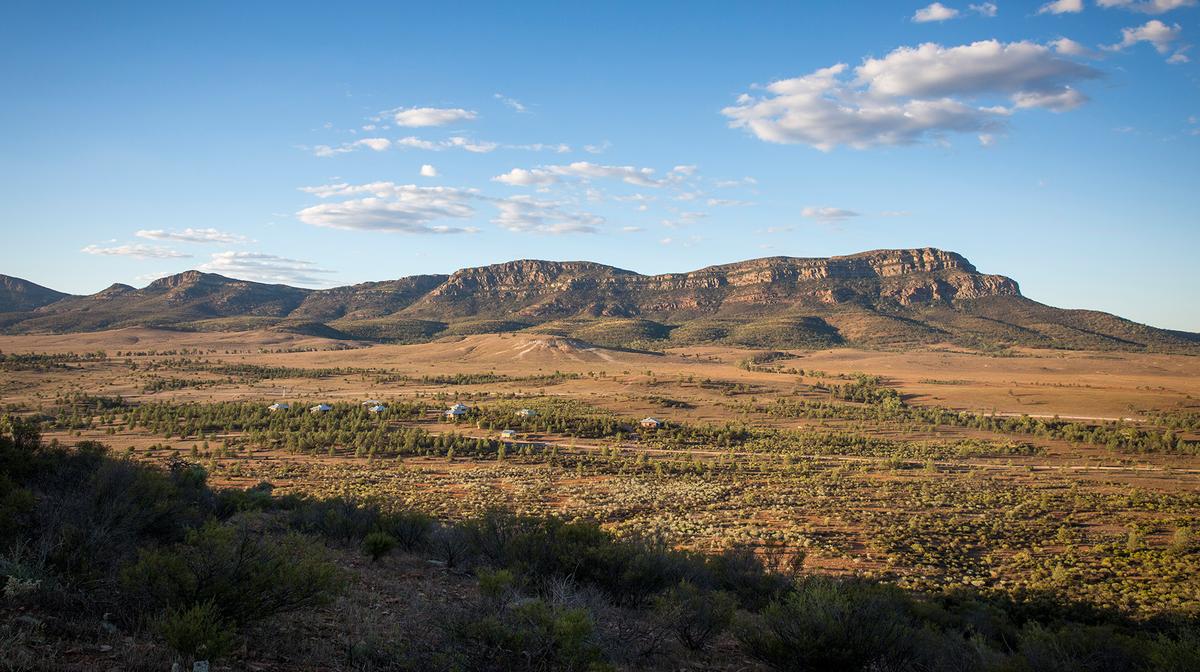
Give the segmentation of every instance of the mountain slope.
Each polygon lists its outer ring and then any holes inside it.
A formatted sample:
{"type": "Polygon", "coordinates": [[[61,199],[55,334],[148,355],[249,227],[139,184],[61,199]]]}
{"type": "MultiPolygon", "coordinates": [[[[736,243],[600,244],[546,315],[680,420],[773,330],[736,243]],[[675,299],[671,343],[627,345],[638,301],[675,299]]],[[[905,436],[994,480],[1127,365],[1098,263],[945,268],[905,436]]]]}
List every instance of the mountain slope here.
{"type": "Polygon", "coordinates": [[[942,342],[985,348],[1019,345],[1092,349],[1200,351],[1200,335],[1154,328],[1095,311],[1058,309],[1024,298],[1014,279],[981,273],[960,254],[929,248],[902,250],[880,250],[833,258],[770,257],[676,273],[649,276],[593,262],[523,260],[460,270],[450,275],[424,275],[322,290],[311,290],[243,281],[194,271],[162,278],[141,289],[118,284],[94,295],[70,297],[11,278],[31,298],[0,311],[0,329],[9,332],[80,331],[136,325],[192,329],[231,330],[264,327],[398,342],[427,340],[441,335],[502,332],[527,329],[618,346],[657,347],[691,343],[722,342],[759,347],[826,347],[844,344],[895,347],[942,342]]]}
{"type": "Polygon", "coordinates": [[[68,295],[31,282],[26,280],[5,275],[0,275],[0,313],[28,311],[50,304],[68,296],[68,295]]]}

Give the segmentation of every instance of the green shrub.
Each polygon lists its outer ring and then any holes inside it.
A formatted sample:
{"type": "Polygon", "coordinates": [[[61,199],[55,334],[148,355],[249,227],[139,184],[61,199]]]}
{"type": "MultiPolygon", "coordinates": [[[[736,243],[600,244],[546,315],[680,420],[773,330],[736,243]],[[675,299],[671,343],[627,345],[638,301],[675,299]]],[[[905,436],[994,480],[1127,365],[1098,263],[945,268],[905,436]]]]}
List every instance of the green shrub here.
{"type": "Polygon", "coordinates": [[[179,654],[188,659],[214,661],[224,656],[232,647],[235,634],[233,625],[222,618],[216,606],[211,600],[184,608],[172,610],[166,613],[159,622],[158,630],[168,645],[179,654]]]}
{"type": "Polygon", "coordinates": [[[703,590],[686,581],[658,597],[655,603],[655,611],[683,645],[694,652],[707,649],[713,639],[729,626],[737,605],[736,599],[730,593],[703,590]]]}
{"type": "Polygon", "coordinates": [[[425,546],[434,527],[434,521],[428,515],[418,511],[402,511],[387,515],[380,522],[380,527],[397,540],[400,546],[405,550],[411,552],[425,546]]]}
{"type": "Polygon", "coordinates": [[[870,669],[902,669],[913,660],[917,630],[908,601],[896,589],[853,581],[845,582],[826,577],[808,577],[798,583],[794,592],[771,604],[758,616],[745,619],[738,624],[738,637],[746,653],[779,670],[809,671],[816,670],[842,670],[853,672],[870,669]]]}
{"type": "Polygon", "coordinates": [[[595,641],[592,619],[586,610],[554,607],[538,599],[530,599],[516,603],[493,614],[488,614],[458,623],[454,629],[454,637],[461,645],[469,662],[466,668],[479,670],[596,671],[610,669],[604,663],[603,653],[595,641]]]}
{"type": "Polygon", "coordinates": [[[371,557],[373,562],[376,562],[384,556],[394,550],[397,545],[397,540],[390,535],[384,532],[374,532],[369,534],[364,538],[363,545],[363,549],[366,554],[371,557]]]}
{"type": "Polygon", "coordinates": [[[323,604],[341,588],[342,573],[326,560],[310,539],[295,535],[276,540],[245,528],[211,522],[188,534],[184,542],[165,549],[142,550],[137,561],[121,571],[121,584],[131,603],[145,609],[161,609],[213,601],[223,617],[239,625],[291,610],[323,604]]]}

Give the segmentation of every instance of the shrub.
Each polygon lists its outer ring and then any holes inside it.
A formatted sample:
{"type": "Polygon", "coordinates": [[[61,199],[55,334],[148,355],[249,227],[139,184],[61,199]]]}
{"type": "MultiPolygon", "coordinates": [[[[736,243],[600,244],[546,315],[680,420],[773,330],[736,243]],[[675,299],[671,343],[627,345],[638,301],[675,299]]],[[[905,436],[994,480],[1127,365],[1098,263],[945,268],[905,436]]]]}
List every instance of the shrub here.
{"type": "Polygon", "coordinates": [[[400,546],[405,550],[411,552],[423,547],[428,541],[430,534],[433,529],[433,520],[427,515],[418,511],[403,511],[387,515],[380,522],[380,527],[397,540],[400,546]]]}
{"type": "Polygon", "coordinates": [[[160,620],[158,630],[168,645],[179,654],[187,659],[212,661],[221,658],[231,649],[235,635],[233,625],[221,618],[220,612],[212,600],[183,608],[169,611],[160,620]]]}
{"type": "Polygon", "coordinates": [[[779,670],[845,670],[849,672],[870,669],[901,669],[914,657],[913,646],[917,631],[907,601],[893,588],[852,581],[844,582],[830,578],[813,576],[798,582],[795,591],[772,603],[758,616],[745,619],[739,623],[738,636],[746,653],[779,670]]]}
{"type": "Polygon", "coordinates": [[[121,582],[133,605],[157,609],[213,602],[223,617],[240,625],[286,611],[323,604],[342,586],[341,573],[320,554],[309,539],[295,535],[277,541],[243,528],[211,522],[188,534],[184,542],[165,549],[143,550],[137,561],[122,571],[121,582]]]}
{"type": "Polygon", "coordinates": [[[696,652],[707,649],[712,639],[726,629],[731,621],[737,604],[736,600],[730,593],[703,590],[686,581],[658,597],[655,603],[655,609],[659,616],[685,647],[696,652]]]}
{"type": "Polygon", "coordinates": [[[488,670],[528,670],[597,671],[606,669],[601,649],[596,645],[592,620],[587,610],[554,607],[538,599],[528,599],[514,604],[496,613],[468,619],[456,624],[453,635],[460,643],[468,660],[467,669],[488,670]]]}
{"type": "Polygon", "coordinates": [[[391,552],[397,545],[397,540],[390,535],[384,532],[374,532],[369,534],[364,538],[363,545],[364,552],[371,557],[373,562],[376,562],[384,556],[391,552]]]}

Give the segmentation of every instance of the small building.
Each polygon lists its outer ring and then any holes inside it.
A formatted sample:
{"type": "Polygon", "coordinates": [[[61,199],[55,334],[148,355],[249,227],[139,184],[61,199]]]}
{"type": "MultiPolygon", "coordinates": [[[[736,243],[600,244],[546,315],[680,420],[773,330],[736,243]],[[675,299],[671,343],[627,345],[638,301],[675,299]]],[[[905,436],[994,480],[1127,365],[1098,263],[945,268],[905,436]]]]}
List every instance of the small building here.
{"type": "Polygon", "coordinates": [[[456,403],[444,413],[447,417],[456,418],[466,414],[469,410],[468,407],[460,403],[456,403]]]}
{"type": "Polygon", "coordinates": [[[663,421],[652,417],[647,417],[639,422],[641,428],[654,429],[659,429],[664,423],[663,421]]]}
{"type": "Polygon", "coordinates": [[[360,406],[367,407],[371,407],[383,405],[381,401],[372,399],[369,399],[362,402],[360,406]]]}
{"type": "Polygon", "coordinates": [[[525,418],[535,417],[537,415],[536,410],[525,408],[519,410],[516,414],[518,417],[525,418]]]}
{"type": "Polygon", "coordinates": [[[371,413],[381,413],[387,410],[387,406],[378,403],[370,407],[366,410],[371,413]]]}
{"type": "Polygon", "coordinates": [[[516,437],[517,433],[514,429],[505,429],[500,432],[501,438],[508,439],[512,439],[516,437]]]}
{"type": "Polygon", "coordinates": [[[309,413],[323,413],[332,410],[332,406],[328,404],[322,403],[313,406],[309,408],[309,413]]]}
{"type": "Polygon", "coordinates": [[[279,402],[269,405],[268,407],[269,410],[275,412],[273,411],[289,410],[290,408],[289,404],[284,402],[279,402]]]}

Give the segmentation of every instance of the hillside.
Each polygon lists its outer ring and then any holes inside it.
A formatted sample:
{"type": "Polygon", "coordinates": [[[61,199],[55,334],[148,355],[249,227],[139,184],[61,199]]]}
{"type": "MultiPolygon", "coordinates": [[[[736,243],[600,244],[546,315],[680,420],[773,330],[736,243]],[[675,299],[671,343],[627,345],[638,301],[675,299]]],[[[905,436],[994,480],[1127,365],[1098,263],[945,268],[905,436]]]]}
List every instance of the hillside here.
{"type": "Polygon", "coordinates": [[[4,275],[0,275],[0,313],[6,313],[32,310],[50,304],[68,296],[68,295],[19,278],[4,275]]]}
{"type": "Polygon", "coordinates": [[[460,270],[450,275],[424,275],[322,290],[263,284],[192,271],[162,278],[141,289],[118,284],[90,296],[67,296],[15,278],[6,278],[0,296],[0,329],[8,333],[73,332],[132,326],[162,326],[180,329],[226,331],[264,327],[328,337],[415,343],[440,336],[530,330],[614,346],[652,348],[717,341],[758,347],[903,346],[942,342],[987,349],[1021,345],[1068,348],[1190,351],[1200,349],[1200,335],[1153,328],[1101,312],[1052,308],[1021,296],[1017,282],[1007,277],[980,273],[965,257],[953,252],[925,248],[875,251],[832,258],[770,257],[671,274],[645,275],[597,263],[524,260],[460,270]]]}

